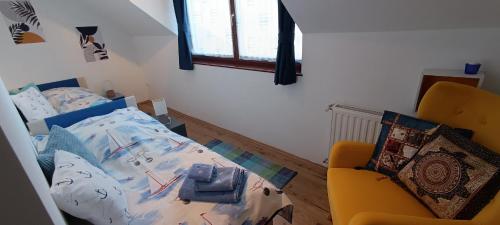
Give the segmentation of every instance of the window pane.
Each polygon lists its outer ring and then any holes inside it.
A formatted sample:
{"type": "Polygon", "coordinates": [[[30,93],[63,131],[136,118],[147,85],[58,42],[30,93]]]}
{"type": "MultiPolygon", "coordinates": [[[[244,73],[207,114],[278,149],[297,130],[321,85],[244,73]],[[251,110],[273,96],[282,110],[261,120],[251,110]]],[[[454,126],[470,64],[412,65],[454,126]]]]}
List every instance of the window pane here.
{"type": "Polygon", "coordinates": [[[303,37],[302,32],[301,32],[299,27],[296,24],[295,29],[295,38],[294,43],[295,57],[296,61],[302,61],[302,53],[303,41],[303,37]]]}
{"type": "MultiPolygon", "coordinates": [[[[240,59],[275,61],[277,52],[278,40],[278,0],[235,0],[236,13],[237,17],[238,41],[240,59]]],[[[302,34],[296,25],[295,48],[296,60],[302,60],[302,34]]]]}
{"type": "Polygon", "coordinates": [[[277,15],[278,9],[278,5],[276,0],[235,0],[237,18],[238,40],[239,52],[242,59],[264,60],[271,61],[275,60],[276,56],[278,40],[278,19],[277,15]]]}
{"type": "Polygon", "coordinates": [[[233,57],[232,37],[230,11],[228,0],[187,0],[188,14],[191,32],[191,37],[193,46],[192,53],[195,55],[199,55],[223,57],[233,57]]]}

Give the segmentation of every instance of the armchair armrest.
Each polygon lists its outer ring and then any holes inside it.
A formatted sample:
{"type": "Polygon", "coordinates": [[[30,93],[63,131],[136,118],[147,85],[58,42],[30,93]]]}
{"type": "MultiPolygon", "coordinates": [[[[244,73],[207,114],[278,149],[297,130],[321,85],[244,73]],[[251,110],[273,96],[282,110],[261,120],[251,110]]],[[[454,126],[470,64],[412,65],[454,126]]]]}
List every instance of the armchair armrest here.
{"type": "Polygon", "coordinates": [[[452,220],[448,219],[428,218],[412,216],[398,215],[383,213],[364,212],[356,214],[350,221],[348,225],[478,225],[470,220],[452,220]]]}
{"type": "Polygon", "coordinates": [[[334,144],[330,153],[329,160],[329,168],[353,168],[359,166],[364,166],[368,163],[375,148],[375,144],[369,144],[354,142],[341,141],[334,144]]]}

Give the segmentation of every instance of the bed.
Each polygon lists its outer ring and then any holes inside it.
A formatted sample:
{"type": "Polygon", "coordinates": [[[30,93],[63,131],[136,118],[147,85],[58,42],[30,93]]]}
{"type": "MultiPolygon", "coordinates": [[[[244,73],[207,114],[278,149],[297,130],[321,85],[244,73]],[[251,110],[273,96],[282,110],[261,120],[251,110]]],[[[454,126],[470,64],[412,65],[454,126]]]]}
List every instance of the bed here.
{"type": "MultiPolygon", "coordinates": [[[[17,95],[17,92],[22,92],[31,87],[35,87],[44,97],[54,109],[55,112],[49,114],[48,116],[35,119],[28,120],[17,103],[16,106],[20,114],[30,131],[41,128],[39,126],[45,122],[42,121],[56,115],[68,113],[91,107],[110,102],[110,100],[99,95],[88,89],[86,80],[81,77],[36,85],[32,84],[28,84],[27,86],[14,90],[10,90],[15,93],[10,95],[12,96],[17,95]]],[[[41,132],[38,130],[37,133],[41,132]]]]}
{"type": "Polygon", "coordinates": [[[273,224],[268,221],[279,221],[279,224],[291,224],[292,219],[293,205],[287,196],[273,185],[259,176],[249,171],[248,178],[241,201],[237,204],[223,204],[199,202],[186,202],[178,199],[178,193],[188,170],[193,163],[215,164],[221,167],[232,167],[238,165],[212,151],[204,146],[170,131],[161,123],[136,108],[133,101],[121,100],[45,119],[44,124],[40,124],[41,130],[47,131],[50,126],[57,125],[65,128],[83,141],[101,163],[105,171],[119,182],[125,191],[132,220],[130,224],[144,225],[177,224],[243,224],[247,225],[260,224],[273,224]]]}

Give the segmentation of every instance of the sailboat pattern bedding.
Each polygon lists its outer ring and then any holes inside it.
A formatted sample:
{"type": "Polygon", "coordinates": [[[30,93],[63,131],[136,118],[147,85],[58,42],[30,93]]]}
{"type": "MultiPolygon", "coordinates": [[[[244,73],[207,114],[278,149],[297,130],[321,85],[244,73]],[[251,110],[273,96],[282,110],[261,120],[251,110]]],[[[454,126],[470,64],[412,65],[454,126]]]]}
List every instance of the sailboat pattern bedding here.
{"type": "Polygon", "coordinates": [[[72,133],[85,143],[101,163],[105,171],[119,182],[125,190],[132,220],[130,224],[144,225],[175,224],[190,225],[231,224],[236,225],[240,224],[249,225],[265,224],[269,219],[273,218],[283,224],[291,224],[291,219],[293,208],[291,201],[283,192],[270,183],[259,176],[249,171],[246,186],[240,202],[236,204],[224,204],[190,201],[183,201],[178,198],[179,189],[187,176],[188,171],[192,164],[197,163],[214,164],[219,167],[235,167],[239,166],[207,148],[189,139],[183,137],[169,130],[161,123],[135,108],[131,108],[119,109],[109,114],[86,119],[67,128],[72,133]]]}

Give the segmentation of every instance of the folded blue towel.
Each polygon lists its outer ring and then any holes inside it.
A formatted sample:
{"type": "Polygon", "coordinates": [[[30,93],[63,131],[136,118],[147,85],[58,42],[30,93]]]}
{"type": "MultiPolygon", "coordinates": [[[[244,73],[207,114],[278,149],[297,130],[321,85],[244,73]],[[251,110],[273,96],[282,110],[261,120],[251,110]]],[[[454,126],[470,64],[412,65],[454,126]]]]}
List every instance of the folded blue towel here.
{"type": "Polygon", "coordinates": [[[234,190],[239,178],[240,174],[240,169],[236,167],[229,168],[217,168],[211,182],[205,182],[195,181],[195,191],[230,191],[234,190]]]}
{"type": "Polygon", "coordinates": [[[193,164],[189,171],[188,176],[188,178],[195,180],[195,181],[210,182],[212,179],[213,174],[215,173],[215,169],[214,165],[202,164],[193,164]]]}
{"type": "Polygon", "coordinates": [[[240,170],[239,178],[234,190],[232,191],[205,192],[199,192],[195,191],[195,183],[196,181],[187,177],[184,182],[179,191],[179,198],[182,200],[201,201],[205,202],[228,203],[237,203],[241,200],[241,196],[244,190],[247,177],[246,170],[240,170]]]}

